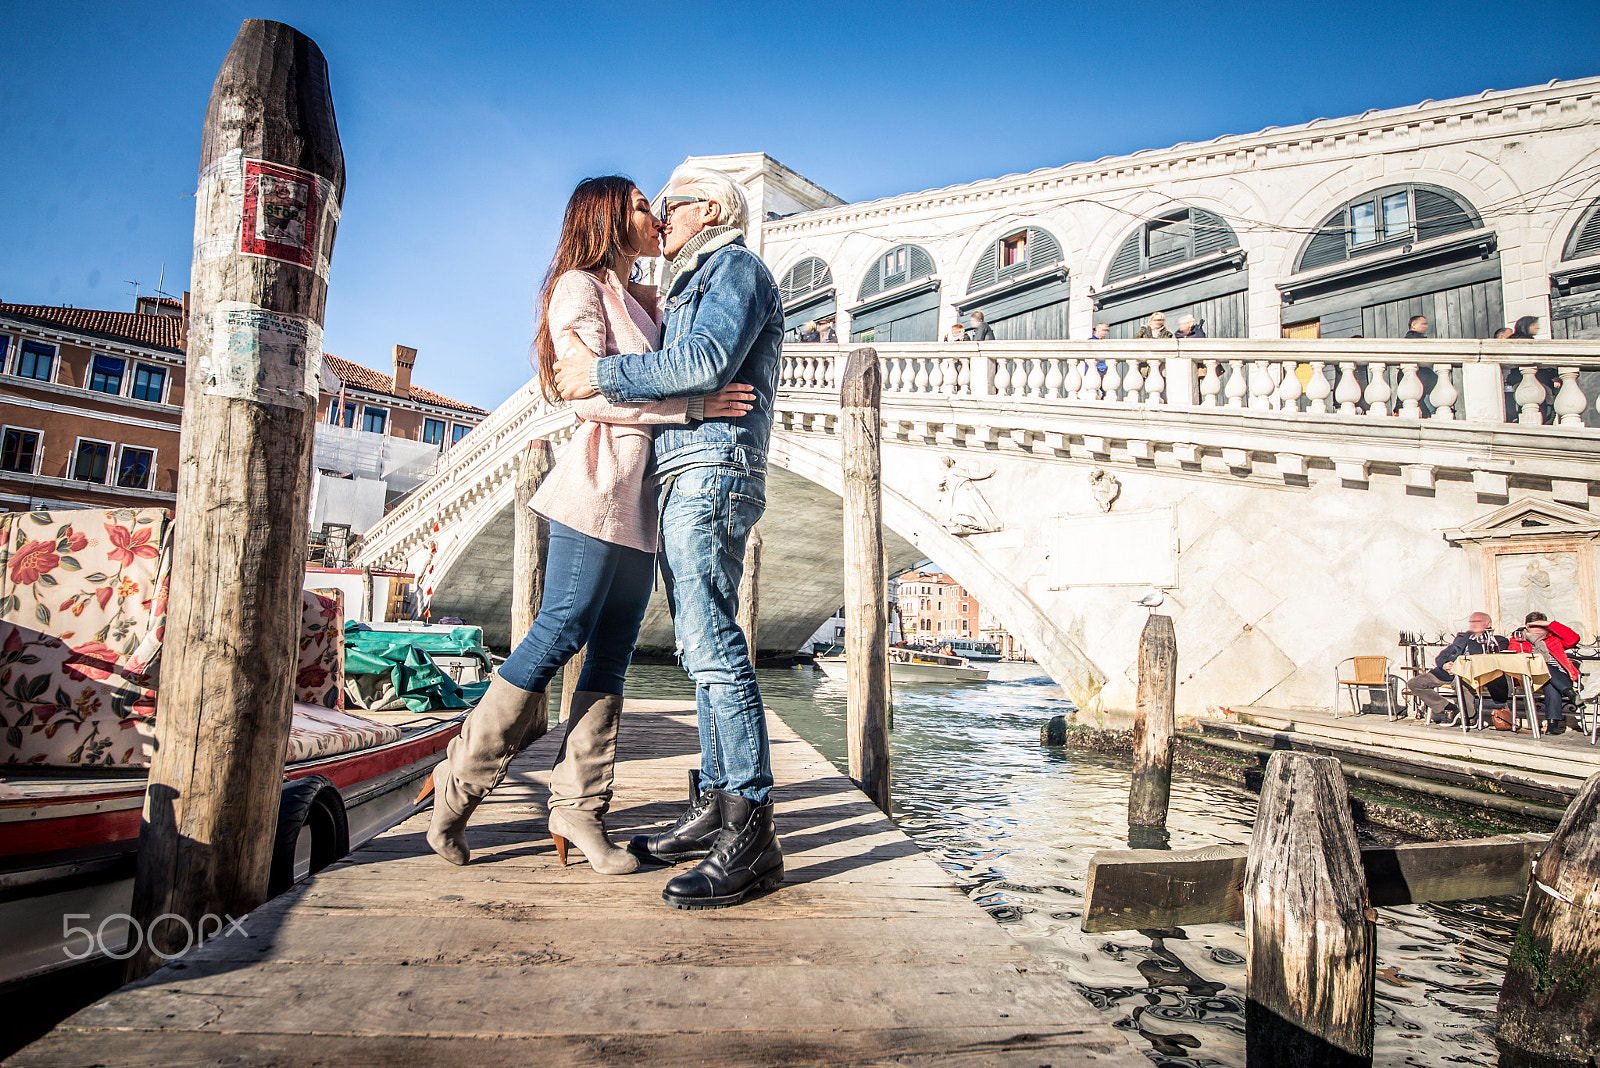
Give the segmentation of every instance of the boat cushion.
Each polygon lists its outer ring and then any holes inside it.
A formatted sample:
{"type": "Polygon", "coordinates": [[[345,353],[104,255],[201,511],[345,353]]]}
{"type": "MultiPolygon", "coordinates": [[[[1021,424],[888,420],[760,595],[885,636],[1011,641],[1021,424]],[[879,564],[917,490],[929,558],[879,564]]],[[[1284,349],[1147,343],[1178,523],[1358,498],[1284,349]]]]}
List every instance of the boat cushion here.
{"type": "Polygon", "coordinates": [[[338,709],[343,709],[344,645],[343,592],[337,589],[304,590],[294,701],[338,709]]]}
{"type": "Polygon", "coordinates": [[[318,759],[400,740],[403,731],[398,727],[369,720],[338,710],[296,701],[286,758],[287,763],[318,759]]]}

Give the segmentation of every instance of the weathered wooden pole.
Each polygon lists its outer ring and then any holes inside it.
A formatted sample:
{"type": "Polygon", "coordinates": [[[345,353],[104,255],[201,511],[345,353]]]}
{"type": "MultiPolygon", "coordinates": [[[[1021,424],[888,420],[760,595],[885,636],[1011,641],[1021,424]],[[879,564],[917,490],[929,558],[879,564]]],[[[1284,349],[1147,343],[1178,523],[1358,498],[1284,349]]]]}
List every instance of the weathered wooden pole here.
{"type": "Polygon", "coordinates": [[[1373,1003],[1376,950],[1375,925],[1340,763],[1335,758],[1288,752],[1273,753],[1264,774],[1256,822],[1246,862],[1244,896],[1247,953],[1246,1068],[1316,1068],[1371,1065],[1373,1048],[1373,1003]]]}
{"type": "Polygon", "coordinates": [[[844,585],[846,630],[844,644],[847,663],[847,736],[850,776],[886,815],[891,809],[890,767],[887,732],[888,670],[885,557],[882,530],[881,445],[881,372],[875,349],[864,346],[849,353],[841,381],[844,585]]]}
{"type": "Polygon", "coordinates": [[[1512,948],[1498,1006],[1497,1045],[1545,1060],[1589,1064],[1600,1050],[1600,825],[1600,777],[1599,773],[1586,781],[1534,866],[1518,933],[1512,948]]]}
{"type": "Polygon", "coordinates": [[[761,566],[762,548],[762,536],[758,523],[749,533],[744,561],[744,568],[739,587],[739,604],[736,622],[744,634],[753,664],[757,656],[757,636],[760,610],[758,585],[761,566]]]}
{"type": "Polygon", "coordinates": [[[1167,615],[1151,614],[1143,630],[1139,644],[1137,697],[1135,727],[1135,759],[1128,811],[1129,828],[1165,828],[1170,797],[1175,706],[1177,648],[1173,620],[1167,615]]]}
{"type": "Polygon", "coordinates": [[[307,529],[313,436],[328,270],[345,177],[324,57],[311,39],[280,23],[247,19],[222,64],[206,110],[198,186],[185,402],[179,451],[174,553],[156,724],[156,747],[145,803],[132,909],[142,948],[130,958],[130,975],[141,975],[192,944],[195,930],[226,928],[225,916],[239,917],[265,899],[290,721],[307,529]]]}
{"type": "MultiPolygon", "coordinates": [[[[542,598],[545,565],[549,547],[549,523],[530,508],[532,497],[552,467],[551,449],[547,441],[540,439],[531,442],[515,459],[516,476],[513,510],[513,591],[510,635],[513,649],[530,630],[538,613],[542,598]]],[[[524,747],[546,734],[548,727],[548,687],[541,697],[545,714],[535,716],[519,747],[524,747]]]]}
{"type": "Polygon", "coordinates": [[[563,671],[562,680],[561,703],[556,715],[557,722],[566,722],[586,663],[587,646],[583,646],[568,660],[563,671]]]}

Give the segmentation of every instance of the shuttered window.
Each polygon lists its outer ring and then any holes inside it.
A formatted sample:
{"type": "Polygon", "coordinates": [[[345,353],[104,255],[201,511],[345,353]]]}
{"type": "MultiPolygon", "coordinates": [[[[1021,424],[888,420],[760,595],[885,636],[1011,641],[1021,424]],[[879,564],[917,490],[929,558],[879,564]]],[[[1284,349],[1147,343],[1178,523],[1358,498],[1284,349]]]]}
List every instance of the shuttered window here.
{"type": "Polygon", "coordinates": [[[931,276],[935,271],[934,261],[926,251],[914,245],[903,245],[892,249],[877,260],[868,270],[858,293],[857,300],[865,300],[887,291],[931,276]]]}
{"type": "Polygon", "coordinates": [[[1106,285],[1113,285],[1121,281],[1240,246],[1236,234],[1222,217],[1200,208],[1186,208],[1146,222],[1128,236],[1113,257],[1106,276],[1106,285]]]}
{"type": "Polygon", "coordinates": [[[1313,270],[1404,243],[1423,241],[1481,227],[1479,215],[1466,201],[1446,190],[1432,186],[1409,184],[1378,189],[1347,202],[1325,219],[1305,244],[1295,271],[1313,270]]]}
{"type": "Polygon", "coordinates": [[[987,248],[974,268],[967,287],[967,293],[976,292],[1014,277],[1047,267],[1060,262],[1063,257],[1060,243],[1047,231],[1028,227],[1001,238],[987,248]]]}
{"type": "Polygon", "coordinates": [[[824,261],[816,257],[809,257],[794,265],[784,276],[779,285],[781,300],[785,305],[806,294],[832,284],[831,270],[824,261]]]}
{"type": "Polygon", "coordinates": [[[1572,260],[1600,254],[1600,199],[1596,199],[1574,227],[1568,238],[1563,254],[1563,260],[1572,260]]]}

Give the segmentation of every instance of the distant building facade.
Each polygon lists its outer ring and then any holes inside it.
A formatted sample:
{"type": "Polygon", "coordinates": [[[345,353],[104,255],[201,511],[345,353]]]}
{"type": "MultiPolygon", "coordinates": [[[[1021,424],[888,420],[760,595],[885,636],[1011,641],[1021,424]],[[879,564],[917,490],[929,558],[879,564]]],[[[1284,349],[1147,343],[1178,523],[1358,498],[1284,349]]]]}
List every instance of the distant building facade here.
{"type": "Polygon", "coordinates": [[[1192,314],[1208,337],[1404,337],[1411,315],[1427,315],[1432,337],[1485,338],[1524,314],[1545,319],[1545,337],[1600,337],[1600,174],[1595,167],[1600,78],[1589,78],[1311,122],[850,204],[827,204],[832,195],[764,156],[694,157],[693,162],[724,168],[753,190],[769,170],[813,202],[762,218],[753,244],[775,273],[790,326],[833,314],[841,341],[926,342],[942,339],[949,324],[982,310],[997,340],[1087,338],[1098,321],[1108,323],[1110,336],[1132,338],[1156,311],[1172,326],[1192,314]]]}
{"type": "Polygon", "coordinates": [[[179,302],[144,297],[130,313],[36,305],[0,304],[0,510],[25,510],[55,507],[170,507],[175,501],[178,436],[184,395],[183,308],[179,302]]]}
{"type": "Polygon", "coordinates": [[[903,639],[909,642],[941,642],[953,640],[973,640],[978,638],[980,609],[978,601],[949,575],[919,571],[910,571],[902,574],[895,580],[896,600],[903,639]]]}

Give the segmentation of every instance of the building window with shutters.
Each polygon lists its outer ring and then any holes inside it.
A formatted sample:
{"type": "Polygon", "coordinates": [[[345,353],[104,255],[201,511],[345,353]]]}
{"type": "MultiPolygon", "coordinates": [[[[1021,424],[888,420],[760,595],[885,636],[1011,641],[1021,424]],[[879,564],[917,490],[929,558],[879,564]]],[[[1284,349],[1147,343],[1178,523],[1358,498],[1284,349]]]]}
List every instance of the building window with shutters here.
{"type": "Polygon", "coordinates": [[[121,451],[118,468],[117,485],[124,488],[143,489],[149,488],[150,477],[153,466],[153,450],[124,446],[121,451]]]}
{"type": "Polygon", "coordinates": [[[72,476],[73,480],[102,484],[106,482],[107,478],[111,446],[109,442],[78,439],[75,446],[72,476]]]}
{"type": "Polygon", "coordinates": [[[40,437],[39,432],[20,428],[6,427],[3,432],[3,441],[0,441],[0,469],[10,472],[32,474],[36,472],[39,450],[38,445],[40,437]]]}
{"type": "Polygon", "coordinates": [[[166,371],[162,368],[138,363],[135,367],[131,394],[132,398],[153,403],[163,402],[166,379],[166,371]]]}
{"type": "Polygon", "coordinates": [[[55,346],[31,340],[23,340],[20,347],[15,372],[18,376],[47,382],[52,380],[56,350],[55,346]]]}
{"type": "Polygon", "coordinates": [[[438,445],[443,443],[445,435],[445,423],[441,419],[425,418],[423,422],[422,435],[423,442],[438,445]]]}
{"type": "Polygon", "coordinates": [[[119,358],[96,354],[92,360],[88,388],[93,391],[114,395],[120,395],[126,368],[126,362],[119,358]]]}
{"type": "Polygon", "coordinates": [[[364,407],[362,414],[362,428],[365,432],[380,434],[385,433],[387,418],[387,409],[364,407]]]}

